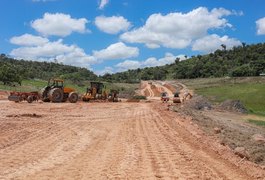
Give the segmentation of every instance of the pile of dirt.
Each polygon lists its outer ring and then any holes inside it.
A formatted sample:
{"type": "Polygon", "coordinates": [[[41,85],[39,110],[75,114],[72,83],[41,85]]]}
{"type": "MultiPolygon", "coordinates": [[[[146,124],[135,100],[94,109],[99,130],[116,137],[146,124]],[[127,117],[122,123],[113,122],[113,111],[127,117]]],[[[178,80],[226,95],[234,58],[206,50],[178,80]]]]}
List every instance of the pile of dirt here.
{"type": "Polygon", "coordinates": [[[224,101],[224,102],[220,104],[220,108],[224,110],[232,111],[234,112],[247,113],[247,110],[243,103],[239,100],[228,100],[224,101]]]}
{"type": "Polygon", "coordinates": [[[203,110],[207,109],[208,110],[212,109],[212,105],[207,99],[202,96],[196,96],[194,97],[190,100],[185,102],[184,105],[185,107],[198,110],[203,110]]]}

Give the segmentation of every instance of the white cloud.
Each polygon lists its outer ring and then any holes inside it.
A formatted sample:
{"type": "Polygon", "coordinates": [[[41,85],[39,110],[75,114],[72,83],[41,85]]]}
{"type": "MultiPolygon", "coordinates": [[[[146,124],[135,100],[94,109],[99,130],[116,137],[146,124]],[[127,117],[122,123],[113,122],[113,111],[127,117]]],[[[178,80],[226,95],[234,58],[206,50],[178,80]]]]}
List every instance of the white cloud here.
{"type": "Polygon", "coordinates": [[[100,8],[101,10],[105,8],[104,7],[109,3],[109,0],[100,0],[99,6],[99,10],[100,8]]]}
{"type": "Polygon", "coordinates": [[[200,7],[187,13],[183,13],[179,12],[166,14],[167,15],[157,14],[152,14],[147,20],[144,26],[125,33],[120,36],[121,40],[132,43],[144,43],[147,47],[152,48],[157,48],[163,46],[169,48],[175,48],[179,49],[184,48],[190,45],[192,41],[207,35],[208,30],[209,30],[227,27],[232,27],[232,25],[228,23],[227,19],[223,18],[225,16],[232,15],[232,12],[222,8],[216,9],[209,11],[204,7],[200,7]]]}
{"type": "Polygon", "coordinates": [[[118,67],[121,71],[124,71],[130,69],[136,69],[141,67],[141,63],[139,61],[131,60],[126,60],[123,62],[119,63],[114,67],[118,67]]]}
{"type": "Polygon", "coordinates": [[[111,67],[105,67],[104,69],[99,71],[95,71],[94,73],[98,75],[103,75],[109,73],[109,74],[113,74],[114,73],[114,69],[111,67]]]}
{"type": "Polygon", "coordinates": [[[212,52],[218,49],[221,49],[221,45],[223,44],[226,45],[227,50],[228,49],[230,49],[234,46],[237,46],[241,44],[242,43],[238,40],[233,38],[229,38],[229,37],[225,35],[226,36],[221,37],[215,34],[211,35],[209,35],[195,41],[193,45],[192,46],[192,50],[195,50],[204,52],[209,53],[207,52],[212,52]]]}
{"type": "Polygon", "coordinates": [[[98,16],[97,18],[96,16],[95,22],[96,26],[102,31],[106,33],[112,34],[116,34],[122,31],[124,31],[128,30],[131,25],[131,24],[128,20],[121,16],[111,16],[113,17],[98,16]]]}
{"type": "Polygon", "coordinates": [[[162,66],[167,64],[171,64],[175,62],[176,58],[180,58],[180,60],[184,60],[185,59],[184,55],[180,55],[176,56],[170,53],[166,53],[165,56],[165,57],[158,59],[154,57],[151,57],[147,59],[144,61],[130,60],[126,60],[114,66],[118,68],[117,72],[124,71],[125,71],[129,69],[134,69],[148,67],[162,66]]]}
{"type": "Polygon", "coordinates": [[[265,17],[262,18],[256,21],[257,33],[259,35],[265,35],[265,17]]]}
{"type": "Polygon", "coordinates": [[[29,34],[25,34],[20,36],[15,36],[10,39],[10,42],[13,44],[24,46],[34,46],[43,45],[49,42],[50,41],[46,38],[40,37],[41,36],[36,36],[29,34]]]}
{"type": "Polygon", "coordinates": [[[127,46],[123,43],[121,42],[117,42],[119,43],[112,44],[105,49],[103,49],[99,51],[93,51],[93,56],[98,59],[101,60],[122,59],[134,57],[137,57],[139,54],[139,49],[136,47],[131,47],[127,46]]]}
{"type": "Polygon", "coordinates": [[[65,64],[74,65],[84,67],[88,67],[92,64],[98,63],[95,57],[86,54],[83,49],[82,49],[77,46],[73,45],[69,45],[63,44],[62,40],[52,42],[48,42],[44,44],[33,46],[26,47],[22,47],[15,49],[11,51],[10,55],[18,59],[34,60],[43,61],[52,61],[56,59],[59,62],[61,62],[65,64]]]}
{"type": "Polygon", "coordinates": [[[86,27],[87,19],[83,18],[77,19],[71,18],[71,16],[67,14],[59,13],[52,14],[50,13],[45,13],[42,19],[38,19],[32,22],[31,23],[32,28],[33,28],[37,31],[43,35],[48,36],[50,35],[61,36],[63,37],[69,35],[73,32],[76,32],[83,33],[87,32],[86,27]]]}

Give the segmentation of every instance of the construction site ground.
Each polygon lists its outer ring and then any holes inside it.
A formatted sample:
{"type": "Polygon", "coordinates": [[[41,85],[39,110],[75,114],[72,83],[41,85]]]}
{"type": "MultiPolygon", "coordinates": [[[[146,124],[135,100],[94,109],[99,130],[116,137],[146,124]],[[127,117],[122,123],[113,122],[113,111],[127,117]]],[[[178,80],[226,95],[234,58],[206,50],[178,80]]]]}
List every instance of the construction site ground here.
{"type": "MultiPolygon", "coordinates": [[[[179,88],[181,94],[188,89],[184,85],[172,82],[143,82],[138,93],[148,96],[148,101],[132,102],[106,103],[86,103],[82,102],[74,103],[50,103],[34,102],[30,104],[26,102],[16,103],[7,101],[4,92],[0,93],[0,179],[234,179],[265,179],[265,169],[263,164],[257,164],[245,158],[240,157],[235,154],[228,141],[222,141],[220,137],[222,133],[218,134],[211,133],[215,127],[227,128],[217,123],[207,127],[203,127],[202,119],[218,119],[227,117],[233,126],[246,127],[245,123],[237,119],[242,115],[216,111],[210,112],[209,110],[186,113],[182,113],[180,104],[174,112],[169,103],[162,103],[159,97],[161,92],[166,91],[172,100],[174,91],[179,88]]],[[[257,128],[257,133],[264,134],[264,130],[257,128]]],[[[229,131],[231,137],[234,134],[229,131]]],[[[264,144],[258,145],[264,148],[264,144]]],[[[235,132],[234,136],[239,135],[235,132]]]]}

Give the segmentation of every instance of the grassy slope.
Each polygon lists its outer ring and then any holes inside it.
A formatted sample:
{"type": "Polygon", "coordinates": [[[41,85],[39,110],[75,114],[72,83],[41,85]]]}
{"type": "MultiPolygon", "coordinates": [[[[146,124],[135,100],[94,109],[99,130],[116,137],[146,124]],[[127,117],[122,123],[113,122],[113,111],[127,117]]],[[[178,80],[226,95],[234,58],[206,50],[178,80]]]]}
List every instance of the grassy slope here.
{"type": "Polygon", "coordinates": [[[195,90],[196,93],[207,97],[215,102],[221,102],[228,99],[236,99],[241,100],[249,111],[255,114],[265,115],[265,77],[249,77],[247,78],[222,78],[202,79],[186,80],[182,80],[182,82],[187,84],[188,86],[195,90]]]}

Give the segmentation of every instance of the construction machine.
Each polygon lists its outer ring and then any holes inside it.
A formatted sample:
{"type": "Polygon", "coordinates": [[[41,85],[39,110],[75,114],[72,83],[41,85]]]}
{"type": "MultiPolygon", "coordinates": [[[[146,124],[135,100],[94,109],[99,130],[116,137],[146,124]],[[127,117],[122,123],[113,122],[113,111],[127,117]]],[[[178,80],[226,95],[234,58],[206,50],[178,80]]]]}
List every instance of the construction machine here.
{"type": "Polygon", "coordinates": [[[90,88],[87,88],[87,90],[85,94],[83,95],[82,99],[83,101],[87,101],[87,102],[91,100],[106,100],[107,98],[106,88],[103,83],[99,82],[90,82],[90,88]]]}
{"type": "Polygon", "coordinates": [[[174,95],[173,99],[173,103],[181,103],[181,100],[179,96],[179,92],[176,92],[174,95]]]}
{"type": "Polygon", "coordinates": [[[118,96],[119,92],[117,90],[111,89],[109,94],[108,95],[108,101],[111,102],[118,102],[119,100],[118,101],[118,96]]]}
{"type": "Polygon", "coordinates": [[[169,100],[169,98],[167,92],[162,92],[161,95],[161,100],[164,104],[164,102],[168,102],[169,100]]]}
{"type": "Polygon", "coordinates": [[[40,93],[40,97],[43,102],[57,102],[55,103],[61,102],[65,102],[68,100],[72,103],[76,103],[78,100],[78,95],[73,88],[65,87],[64,86],[64,81],[61,79],[55,79],[53,78],[49,80],[47,86],[46,86],[40,90],[39,95],[40,93]]]}

